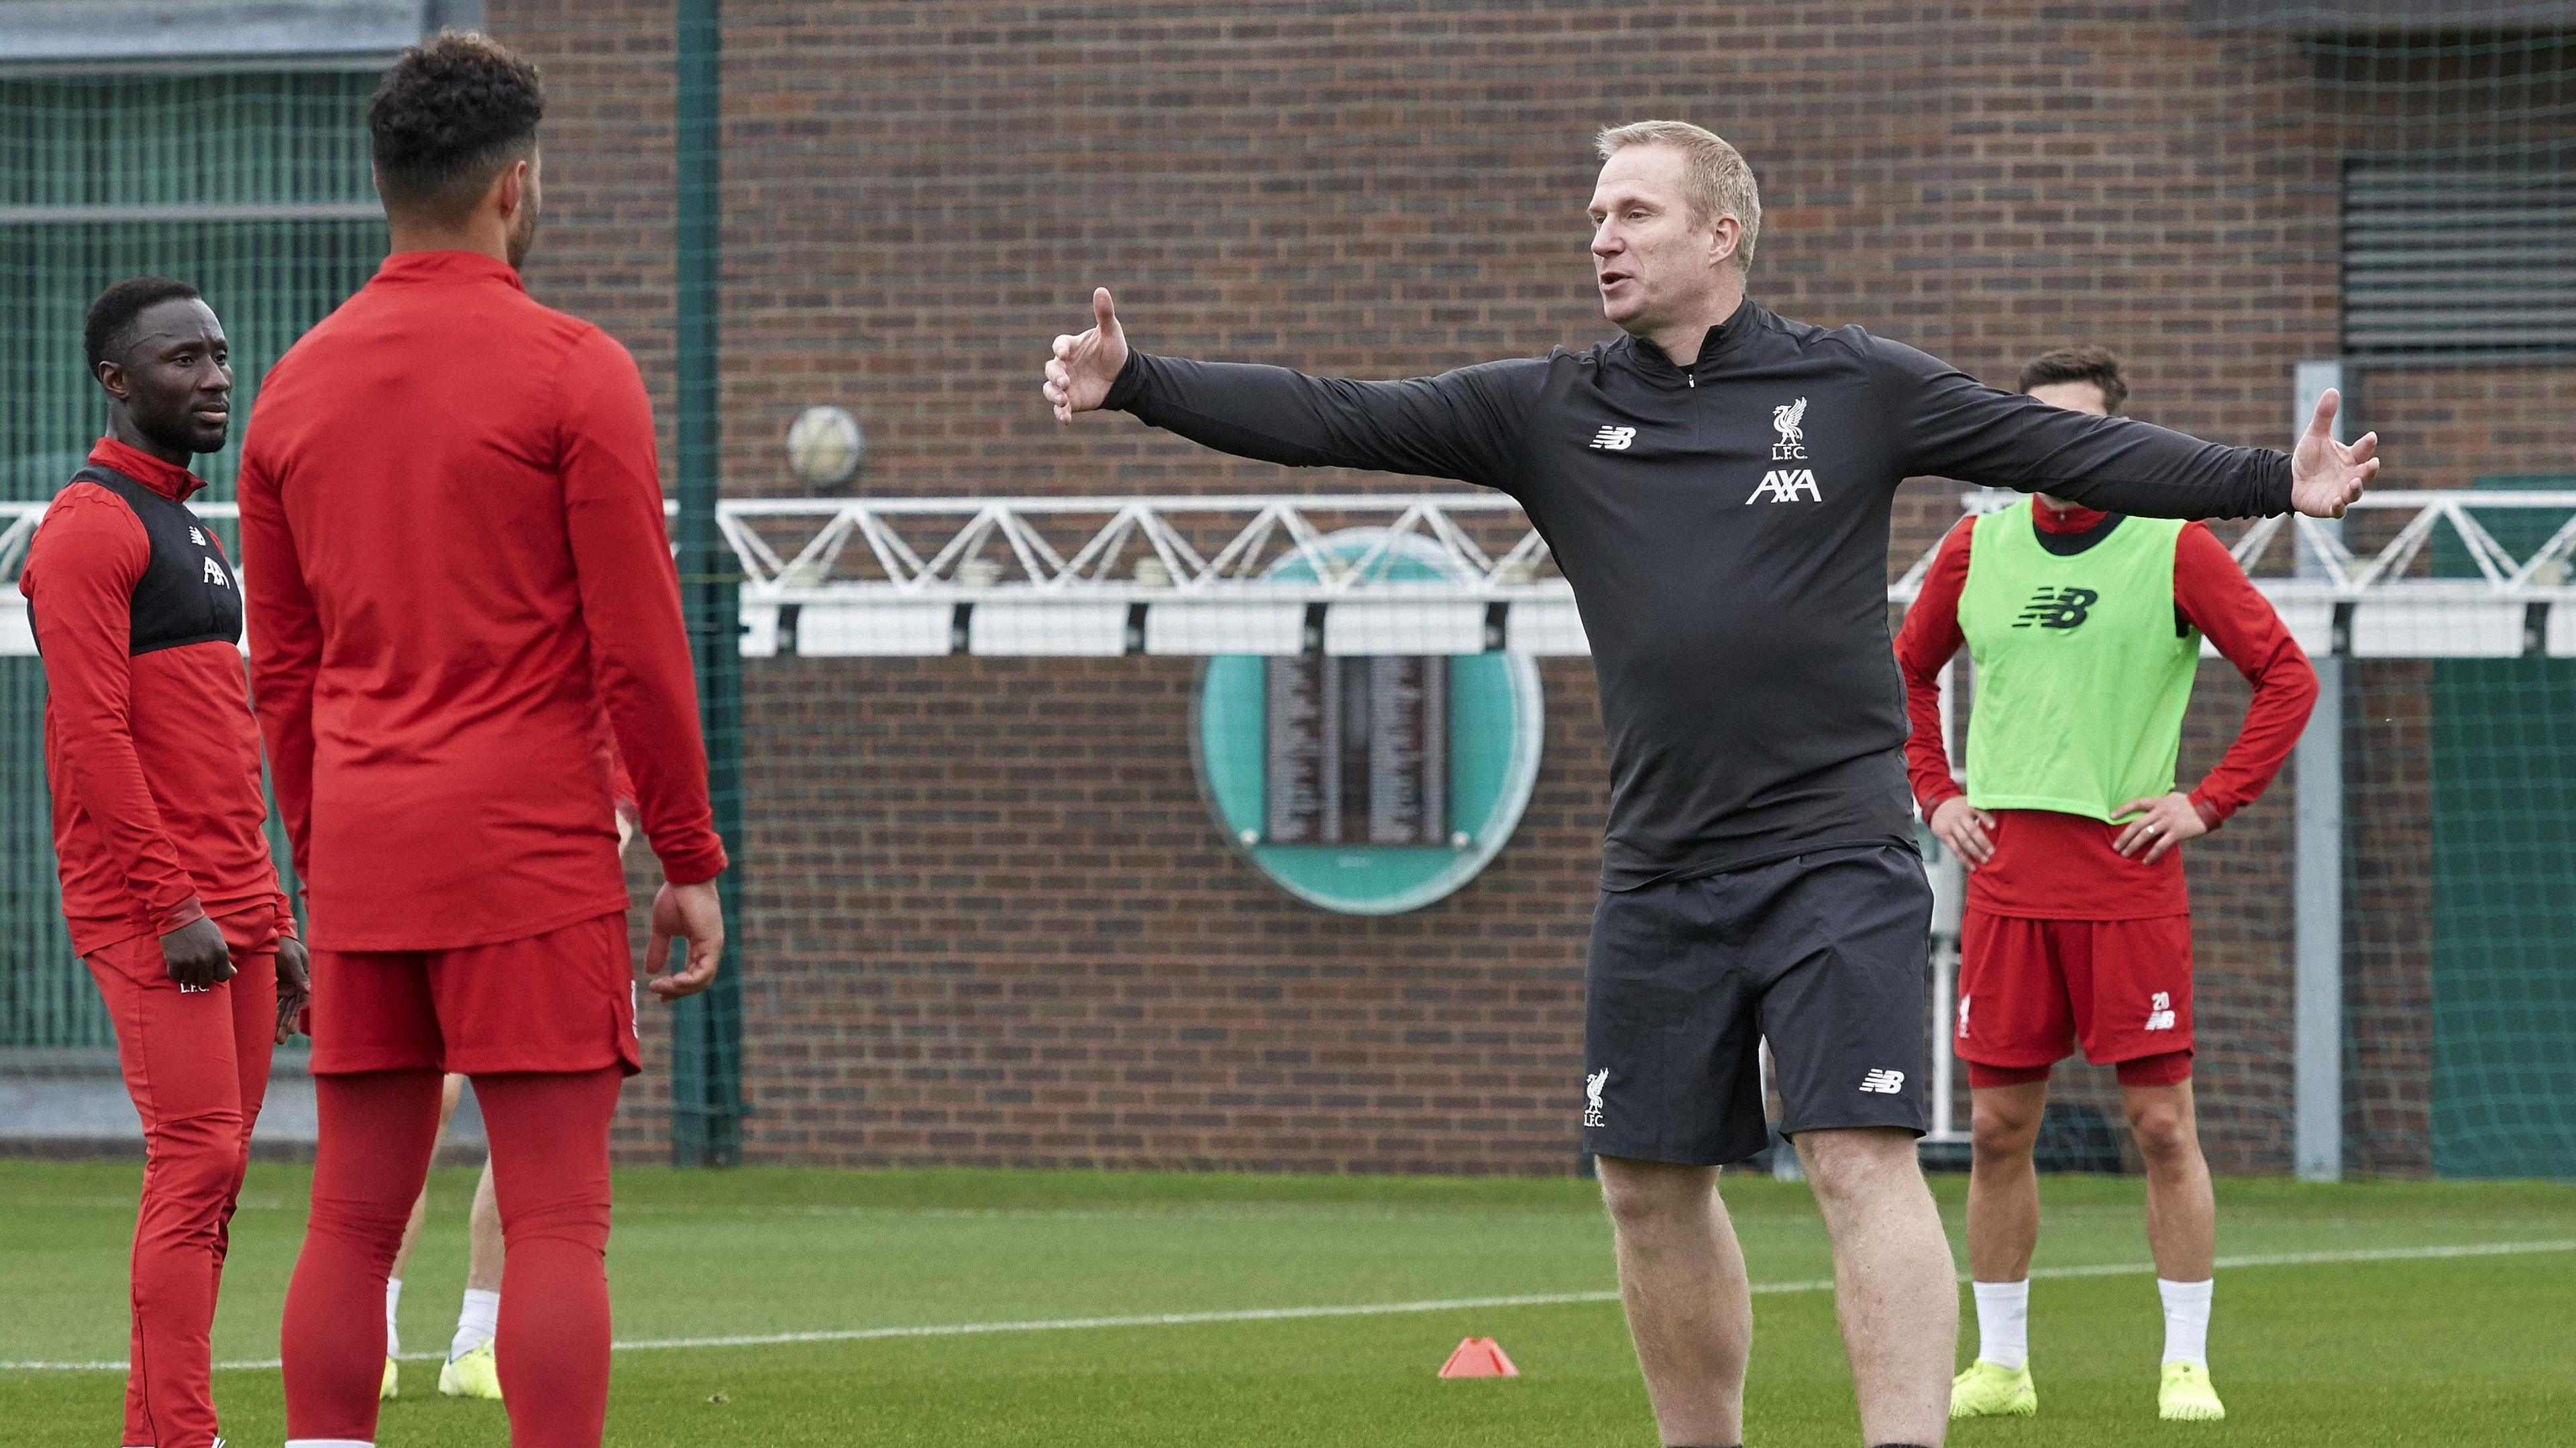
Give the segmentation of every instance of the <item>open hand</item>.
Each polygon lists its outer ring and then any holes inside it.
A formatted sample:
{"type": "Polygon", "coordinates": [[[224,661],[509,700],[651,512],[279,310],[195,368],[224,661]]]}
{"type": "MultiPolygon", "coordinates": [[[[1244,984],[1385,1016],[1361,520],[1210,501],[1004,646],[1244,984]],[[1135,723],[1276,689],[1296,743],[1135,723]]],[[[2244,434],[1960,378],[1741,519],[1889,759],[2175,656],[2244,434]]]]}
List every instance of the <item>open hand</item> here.
{"type": "Polygon", "coordinates": [[[2368,433],[2349,446],[2335,441],[2332,424],[2341,404],[2338,391],[2329,388],[2320,397],[2311,420],[2292,453],[2293,485],[2291,502],[2295,512],[2319,518],[2339,518],[2359,499],[2379,469],[2376,432],[2368,433]]]}
{"type": "Polygon", "coordinates": [[[298,1028],[298,1017],[310,1002],[310,969],[307,949],[301,940],[291,935],[279,939],[276,956],[277,1004],[274,1040],[275,1044],[285,1044],[298,1028]]]}
{"type": "Polygon", "coordinates": [[[1100,408],[1130,355],[1108,288],[1097,288],[1093,297],[1095,327],[1078,336],[1060,335],[1054,339],[1051,358],[1046,365],[1043,394],[1060,423],[1070,423],[1075,414],[1100,408]]]}
{"type": "Polygon", "coordinates": [[[1934,836],[1972,871],[1989,860],[1993,855],[1992,817],[1972,806],[1963,794],[1947,799],[1935,809],[1930,824],[1934,836]]]}
{"type": "Polygon", "coordinates": [[[714,981],[725,944],[725,932],[718,889],[713,881],[681,885],[665,880],[653,902],[646,966],[649,990],[665,1003],[701,992],[714,981]],[[673,965],[671,950],[674,939],[685,941],[684,958],[667,977],[662,971],[673,965]]]}
{"type": "Polygon", "coordinates": [[[2181,842],[2207,834],[2210,828],[2186,793],[2176,792],[2158,796],[2133,799],[2114,812],[2118,817],[2143,812],[2141,817],[2130,822],[2114,840],[2114,849],[2123,856],[2142,858],[2143,863],[2152,864],[2181,842]]]}

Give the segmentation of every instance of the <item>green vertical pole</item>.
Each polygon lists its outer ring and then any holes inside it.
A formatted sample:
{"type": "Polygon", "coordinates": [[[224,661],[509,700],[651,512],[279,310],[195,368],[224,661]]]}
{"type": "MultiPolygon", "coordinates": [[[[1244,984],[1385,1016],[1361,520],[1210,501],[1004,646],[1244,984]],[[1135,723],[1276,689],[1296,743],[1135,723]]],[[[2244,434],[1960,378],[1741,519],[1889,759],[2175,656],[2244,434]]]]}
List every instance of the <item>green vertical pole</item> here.
{"type": "Polygon", "coordinates": [[[675,309],[679,524],[678,564],[697,675],[716,826],[736,864],[723,879],[727,956],[716,983],[704,993],[678,1003],[673,1015],[673,1154],[678,1165],[732,1165],[740,1160],[740,1070],[743,867],[738,566],[715,525],[719,477],[720,0],[678,0],[676,18],[676,162],[675,309]]]}

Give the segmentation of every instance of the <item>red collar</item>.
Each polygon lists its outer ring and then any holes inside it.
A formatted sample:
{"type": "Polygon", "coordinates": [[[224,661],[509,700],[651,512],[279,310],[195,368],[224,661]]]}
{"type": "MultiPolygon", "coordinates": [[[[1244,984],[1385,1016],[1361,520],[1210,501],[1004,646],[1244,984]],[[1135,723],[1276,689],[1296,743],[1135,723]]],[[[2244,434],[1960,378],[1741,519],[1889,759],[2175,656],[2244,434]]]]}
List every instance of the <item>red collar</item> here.
{"type": "Polygon", "coordinates": [[[2108,514],[2079,505],[2060,512],[2034,498],[2032,512],[2036,528],[2042,532],[2054,534],[2070,534],[2087,532],[2100,524],[2108,514]]]}
{"type": "Polygon", "coordinates": [[[138,481],[164,497],[183,503],[207,484],[187,468],[174,465],[110,437],[102,437],[94,446],[86,460],[91,464],[112,470],[138,481]]]}
{"type": "Polygon", "coordinates": [[[502,260],[477,252],[446,250],[401,252],[386,256],[375,277],[376,282],[450,284],[480,280],[498,280],[524,292],[524,284],[518,272],[502,260]]]}

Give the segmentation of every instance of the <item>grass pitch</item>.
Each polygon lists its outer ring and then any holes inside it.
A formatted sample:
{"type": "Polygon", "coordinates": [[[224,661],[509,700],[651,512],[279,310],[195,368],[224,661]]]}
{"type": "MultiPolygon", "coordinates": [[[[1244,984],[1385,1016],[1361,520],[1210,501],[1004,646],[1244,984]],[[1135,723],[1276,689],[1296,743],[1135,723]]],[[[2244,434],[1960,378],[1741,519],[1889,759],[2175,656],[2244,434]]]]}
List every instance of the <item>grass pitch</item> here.
{"type": "MultiPolygon", "coordinates": [[[[1068,1173],[623,1171],[610,1265],[620,1341],[607,1437],[619,1445],[1492,1445],[1637,1445],[1657,1442],[1615,1301],[1606,1230],[1590,1183],[1068,1173]],[[1468,1334],[1497,1336],[1524,1373],[1518,1380],[1438,1382],[1434,1371],[1468,1334]]],[[[2134,1180],[2050,1180],[2031,1329],[2042,1410],[2036,1421],[1960,1424],[1952,1444],[2527,1445],[2568,1440],[2576,1399],[2567,1346],[2576,1311],[2576,1187],[2539,1185],[2220,1183],[2222,1279],[2212,1334],[2213,1372],[2232,1414],[2223,1425],[2162,1425],[2152,1410],[2161,1330],[2134,1180]]],[[[121,1358],[134,1166],[0,1163],[0,1363],[91,1364],[121,1358]]],[[[1828,1293],[1828,1250],[1803,1186],[1731,1177],[1725,1187],[1758,1285],[1748,1440],[1761,1448],[1847,1447],[1859,1440],[1828,1293]]],[[[215,1341],[218,1398],[232,1442],[249,1448],[283,1439],[274,1332],[309,1182],[301,1169],[259,1165],[247,1185],[215,1341]]],[[[378,1441],[392,1448],[505,1444],[498,1408],[437,1397],[434,1364],[454,1321],[471,1172],[440,1172],[404,1299],[404,1397],[384,1407],[378,1441]]],[[[26,1448],[112,1444],[120,1421],[121,1371],[0,1366],[0,1438],[26,1448]]],[[[1936,1183],[1955,1231],[1964,1181],[1936,1183]]]]}

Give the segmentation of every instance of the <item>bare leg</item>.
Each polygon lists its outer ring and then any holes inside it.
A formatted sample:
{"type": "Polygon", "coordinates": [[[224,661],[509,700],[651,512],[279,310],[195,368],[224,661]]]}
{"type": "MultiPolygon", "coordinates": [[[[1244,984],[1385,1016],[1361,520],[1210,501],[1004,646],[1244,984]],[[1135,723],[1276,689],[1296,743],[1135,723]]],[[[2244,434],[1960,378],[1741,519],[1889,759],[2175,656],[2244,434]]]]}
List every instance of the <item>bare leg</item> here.
{"type": "Polygon", "coordinates": [[[2214,1197],[2209,1172],[2197,1136],[2192,1084],[2187,1080],[2170,1085],[2122,1086],[2123,1106],[2144,1160],[2147,1178],[2146,1212],[2148,1236],[2159,1277],[2173,1282],[2201,1282],[2212,1278],[2214,1258],[2214,1197]]]}
{"type": "Polygon", "coordinates": [[[504,1259],[504,1246],[490,1160],[487,1155],[473,1199],[469,1229],[469,1257],[467,1287],[472,1290],[497,1292],[501,1288],[504,1259]]]}
{"type": "Polygon", "coordinates": [[[2042,1081],[1973,1090],[1973,1161],[1967,1208],[1968,1244],[1973,1278],[1981,1283],[2019,1282],[2027,1278],[2039,1230],[2039,1204],[2032,1150],[2043,1118],[2049,1083],[2042,1081]]]}
{"type": "Polygon", "coordinates": [[[1698,1448],[1729,1448],[1742,1442],[1742,1393],[1751,1334],[1750,1291],[1739,1244],[1717,1191],[1715,1169],[1604,1157],[1597,1159],[1606,1207],[1613,1223],[1619,1278],[1627,1319],[1663,1443],[1698,1448]]]}
{"type": "Polygon", "coordinates": [[[1864,1441],[1873,1444],[1915,1444],[1938,1448],[1946,1430],[1958,1306],[1952,1259],[1934,1201],[1922,1177],[1912,1134],[1894,1127],[1804,1130],[1793,1138],[1833,1242],[1838,1315],[1854,1379],[1864,1441]]]}
{"type": "MultiPolygon", "coordinates": [[[[391,1279],[400,1280],[405,1276],[409,1258],[425,1222],[426,1188],[425,1183],[411,1208],[390,1273],[391,1279]]],[[[443,1141],[459,1101],[464,1079],[461,1075],[447,1074],[443,1081],[436,1135],[433,1139],[433,1154],[436,1142],[443,1141]]]]}

